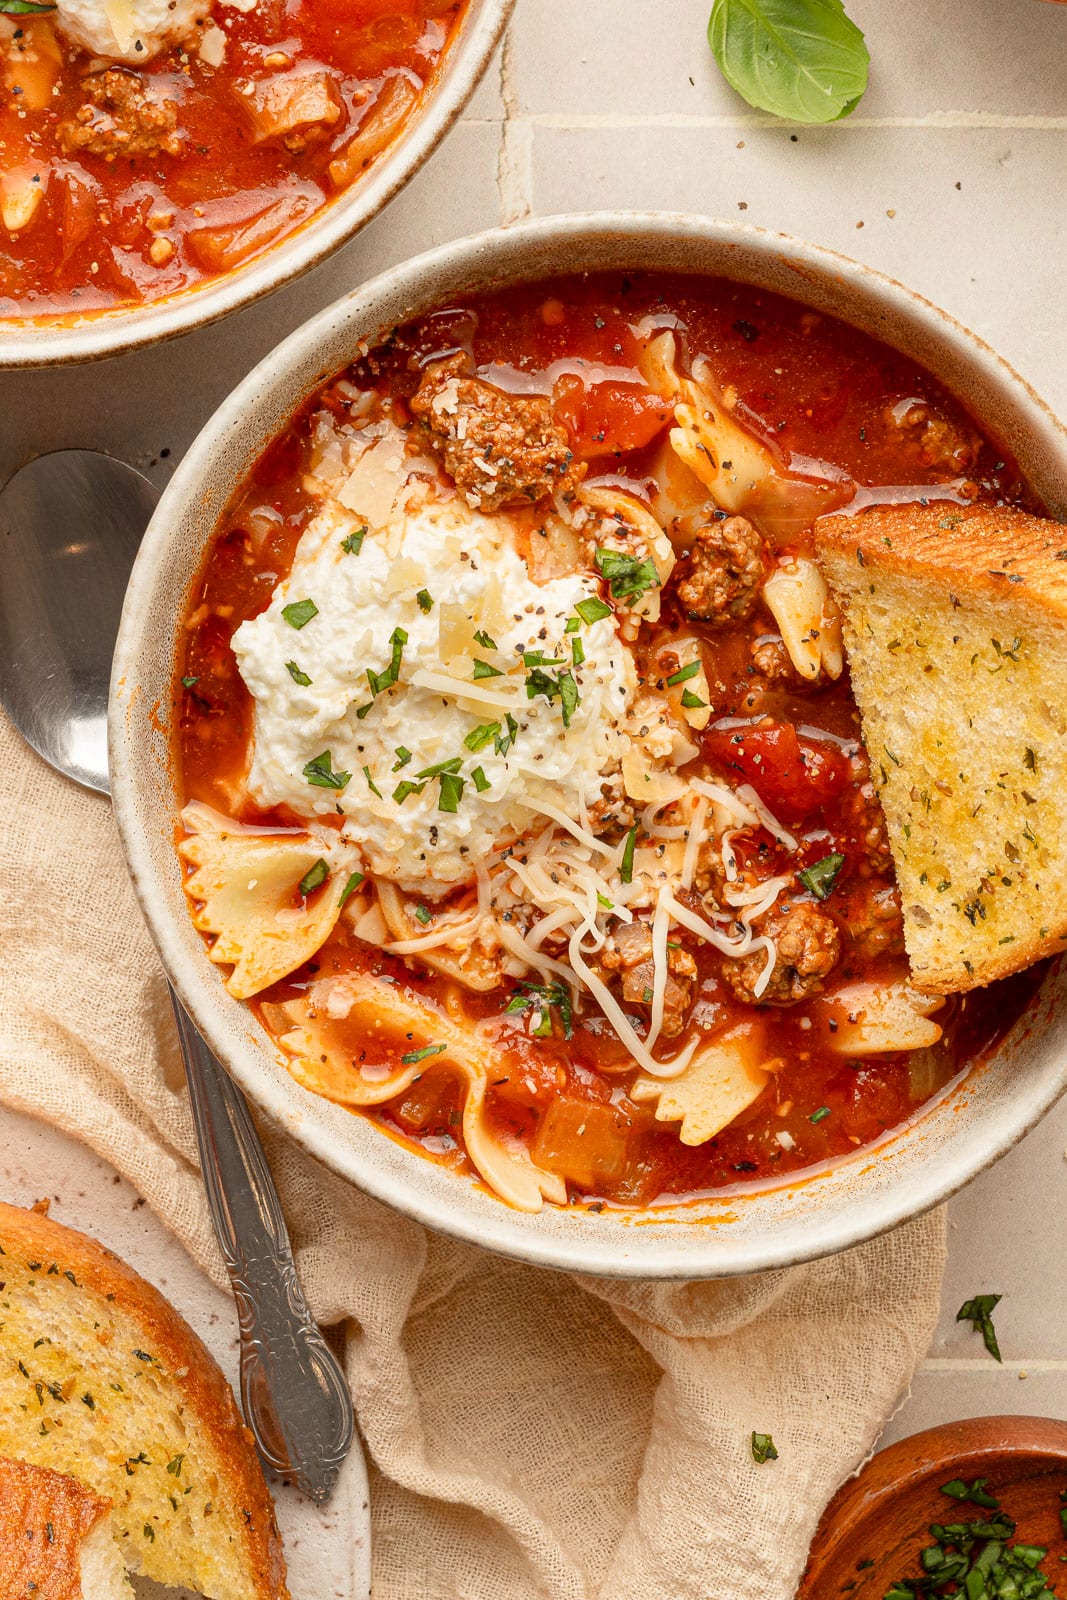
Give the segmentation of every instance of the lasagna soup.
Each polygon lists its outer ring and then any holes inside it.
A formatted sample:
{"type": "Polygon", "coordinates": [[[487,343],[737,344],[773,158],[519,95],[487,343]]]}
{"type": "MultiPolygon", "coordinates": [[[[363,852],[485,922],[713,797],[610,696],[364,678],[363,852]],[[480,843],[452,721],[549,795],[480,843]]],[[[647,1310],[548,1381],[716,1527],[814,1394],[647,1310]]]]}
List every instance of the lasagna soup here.
{"type": "Polygon", "coordinates": [[[192,591],[177,667],[176,753],[185,802],[178,841],[192,914],[232,994],[252,1006],[299,1081],[531,1212],[546,1202],[645,1206],[732,1185],[769,1183],[870,1144],[905,1120],[994,1042],[1019,1012],[1034,975],[960,998],[926,997],[910,987],[891,855],[849,685],[838,614],[812,554],[811,527],[822,513],[881,502],[1025,503],[1016,470],[926,373],[856,332],[777,297],[719,281],[619,275],[526,286],[439,309],[366,350],[298,415],[235,495],[192,591]]]}
{"type": "Polygon", "coordinates": [[[332,198],[356,182],[407,123],[462,20],[466,0],[41,0],[0,0],[0,319],[81,313],[145,304],[238,268],[308,220],[332,198]]]}

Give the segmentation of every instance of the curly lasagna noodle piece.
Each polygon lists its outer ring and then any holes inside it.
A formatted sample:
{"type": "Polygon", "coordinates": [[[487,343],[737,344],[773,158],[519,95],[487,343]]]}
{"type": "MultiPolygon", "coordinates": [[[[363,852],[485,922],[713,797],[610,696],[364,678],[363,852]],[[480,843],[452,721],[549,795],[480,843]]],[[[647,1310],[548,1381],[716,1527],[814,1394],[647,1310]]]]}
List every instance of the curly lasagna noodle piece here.
{"type": "Polygon", "coordinates": [[[549,400],[542,396],[510,395],[473,374],[471,358],[459,353],[429,366],[411,402],[412,412],[426,425],[432,445],[442,456],[444,467],[471,508],[485,512],[536,504],[552,495],[572,493],[586,472],[585,464],[575,461],[565,430],[554,420],[549,400]]]}

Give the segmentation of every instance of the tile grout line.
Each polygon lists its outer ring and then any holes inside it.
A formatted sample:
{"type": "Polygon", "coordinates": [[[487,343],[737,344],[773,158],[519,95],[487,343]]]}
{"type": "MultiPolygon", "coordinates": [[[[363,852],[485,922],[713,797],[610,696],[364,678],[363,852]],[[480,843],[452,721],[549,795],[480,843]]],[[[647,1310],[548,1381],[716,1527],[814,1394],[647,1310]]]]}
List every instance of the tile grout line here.
{"type": "Polygon", "coordinates": [[[499,87],[504,110],[501,124],[497,168],[497,186],[500,224],[506,225],[529,217],[532,213],[533,126],[531,122],[519,115],[519,98],[512,80],[512,59],[513,33],[510,25],[504,39],[500,57],[499,87]]]}
{"type": "MultiPolygon", "coordinates": [[[[793,123],[770,116],[714,115],[692,115],[680,113],[649,113],[644,115],[543,113],[520,116],[518,98],[510,80],[510,35],[506,38],[501,61],[501,91],[506,105],[502,127],[506,141],[511,135],[525,147],[536,128],[560,131],[581,131],[641,129],[672,131],[721,129],[748,131],[766,128],[808,134],[830,131],[830,126],[793,123]]],[[[946,111],[913,116],[851,118],[831,124],[834,132],[846,133],[851,130],[898,129],[1040,131],[1067,131],[1067,117],[988,112],[946,111]]],[[[464,117],[468,126],[495,126],[500,119],[464,117]]],[[[524,202],[529,204],[529,187],[525,184],[522,191],[524,202]]],[[[516,172],[528,163],[517,163],[516,172]]]]}

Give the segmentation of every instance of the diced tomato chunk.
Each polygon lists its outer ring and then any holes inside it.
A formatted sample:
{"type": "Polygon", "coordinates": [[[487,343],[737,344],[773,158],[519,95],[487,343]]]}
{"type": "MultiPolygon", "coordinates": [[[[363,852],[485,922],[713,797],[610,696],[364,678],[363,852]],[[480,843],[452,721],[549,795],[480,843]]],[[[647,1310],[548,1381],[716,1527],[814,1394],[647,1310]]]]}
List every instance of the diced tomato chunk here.
{"type": "Polygon", "coordinates": [[[806,817],[837,797],[849,779],[848,760],[834,748],[800,736],[792,724],[768,724],[723,727],[714,723],[704,735],[704,751],[724,768],[750,782],[771,810],[791,820],[806,817]]]}
{"type": "Polygon", "coordinates": [[[668,402],[639,383],[609,379],[587,385],[578,375],[566,374],[557,380],[554,390],[554,408],[557,419],[567,427],[575,453],[582,459],[641,449],[649,443],[671,421],[672,409],[668,402]]]}

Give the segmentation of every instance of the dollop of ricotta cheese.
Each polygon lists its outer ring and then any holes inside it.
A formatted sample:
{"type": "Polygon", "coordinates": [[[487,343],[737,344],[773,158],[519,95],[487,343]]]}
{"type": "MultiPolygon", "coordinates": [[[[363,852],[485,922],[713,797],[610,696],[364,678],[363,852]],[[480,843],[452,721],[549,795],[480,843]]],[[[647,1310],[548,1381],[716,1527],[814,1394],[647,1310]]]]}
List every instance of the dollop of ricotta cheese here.
{"type": "Polygon", "coordinates": [[[597,580],[584,570],[535,584],[515,543],[516,524],[509,516],[473,513],[457,495],[442,499],[425,485],[379,529],[334,500],[328,501],[301,536],[290,576],[279,584],[266,611],[237,628],[233,640],[238,666],[255,704],[254,751],[247,783],[262,806],[286,805],[302,818],[342,811],[346,836],[358,843],[373,873],[430,893],[473,878],[478,861],[496,845],[532,826],[541,800],[576,818],[601,794],[604,777],[618,772],[626,738],[620,726],[636,684],[635,664],[610,615],[596,616],[597,580]],[[592,599],[591,623],[575,607],[592,599]]]}
{"type": "Polygon", "coordinates": [[[143,64],[164,49],[187,41],[211,16],[213,0],[57,0],[56,25],[66,37],[93,55],[134,64],[143,64]]]}

